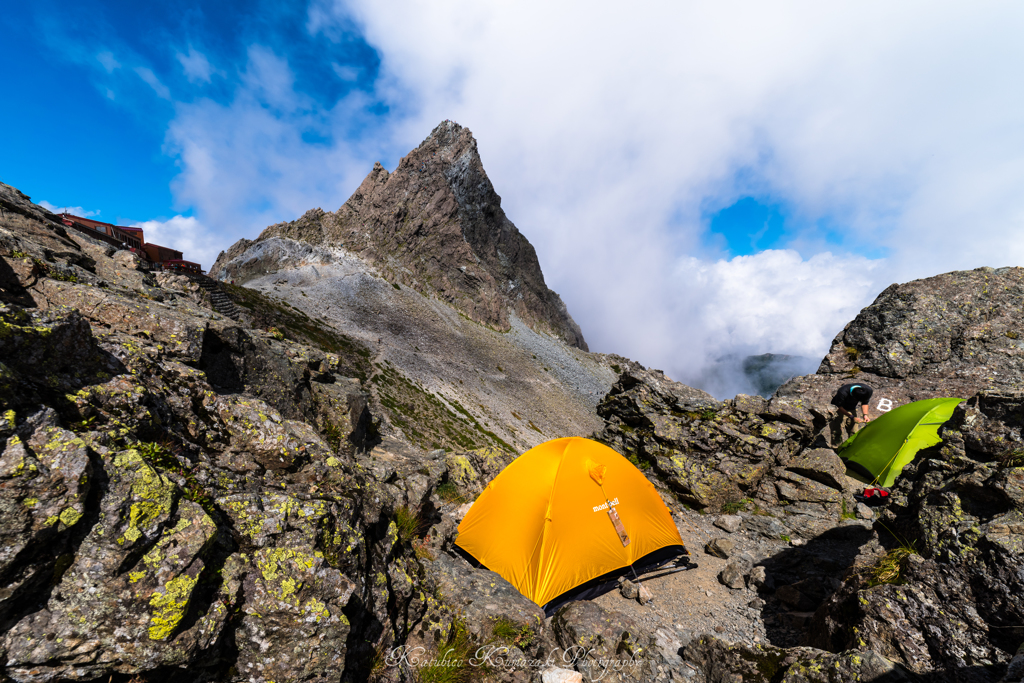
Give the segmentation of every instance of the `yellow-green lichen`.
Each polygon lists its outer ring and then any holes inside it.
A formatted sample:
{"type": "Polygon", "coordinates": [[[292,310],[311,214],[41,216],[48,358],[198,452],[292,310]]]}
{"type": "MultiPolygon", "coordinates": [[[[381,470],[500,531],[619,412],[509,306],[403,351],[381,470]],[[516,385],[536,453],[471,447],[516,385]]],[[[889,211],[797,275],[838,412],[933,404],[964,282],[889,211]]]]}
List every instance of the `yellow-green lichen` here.
{"type": "Polygon", "coordinates": [[[81,518],[83,514],[79,511],[69,507],[62,511],[59,516],[60,521],[67,527],[75,525],[81,518]]]}
{"type": "Polygon", "coordinates": [[[150,526],[161,516],[170,512],[173,503],[174,483],[147,463],[136,450],[131,449],[115,455],[114,464],[116,468],[135,470],[131,488],[132,496],[138,500],[131,504],[129,512],[129,527],[118,541],[122,545],[125,541],[134,542],[142,536],[142,531],[150,526]]]}
{"type": "Polygon", "coordinates": [[[192,591],[198,580],[187,575],[182,575],[170,580],[165,586],[163,593],[155,593],[149,602],[152,609],[149,630],[149,637],[153,640],[165,640],[170,636],[186,614],[192,591]]]}
{"type": "Polygon", "coordinates": [[[303,606],[303,610],[308,613],[318,622],[331,616],[326,604],[316,598],[313,598],[303,606]]]}

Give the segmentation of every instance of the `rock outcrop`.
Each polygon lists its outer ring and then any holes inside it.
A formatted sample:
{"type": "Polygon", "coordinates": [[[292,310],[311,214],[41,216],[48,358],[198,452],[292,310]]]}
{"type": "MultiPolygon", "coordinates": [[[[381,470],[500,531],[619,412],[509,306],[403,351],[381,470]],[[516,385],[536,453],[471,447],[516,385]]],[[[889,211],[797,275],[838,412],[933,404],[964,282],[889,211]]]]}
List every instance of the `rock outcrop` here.
{"type": "MultiPolygon", "coordinates": [[[[382,659],[391,646],[413,643],[432,655],[456,633],[467,633],[474,648],[495,642],[499,630],[521,652],[537,655],[548,639],[539,609],[502,581],[449,554],[458,504],[512,456],[495,450],[473,452],[426,451],[377,431],[380,405],[366,389],[378,369],[360,344],[299,316],[280,315],[280,325],[306,344],[223,317],[199,288],[178,278],[150,274],[126,255],[81,235],[65,233],[53,217],[4,185],[3,200],[18,206],[0,221],[0,271],[12,274],[0,293],[0,664],[4,680],[43,682],[69,680],[361,681],[384,672],[382,659]],[[467,615],[465,605],[488,606],[467,615]]],[[[274,306],[250,291],[246,319],[274,306]]],[[[397,666],[386,675],[408,681],[416,672],[397,666]]]]}
{"type": "Polygon", "coordinates": [[[897,481],[892,502],[881,514],[881,521],[893,534],[891,557],[899,577],[896,583],[879,583],[872,573],[857,573],[816,613],[810,643],[833,650],[867,646],[917,672],[956,681],[991,681],[998,665],[1007,663],[1024,639],[1024,580],[1019,573],[1024,557],[1024,447],[1021,417],[1024,406],[1024,394],[1017,392],[981,392],[960,406],[940,433],[944,443],[920,454],[897,481]]]}
{"type": "Polygon", "coordinates": [[[768,631],[774,645],[810,645],[821,650],[735,647],[709,638],[686,647],[684,656],[707,680],[822,681],[883,680],[971,681],[993,683],[1018,674],[1010,665],[1024,638],[1024,591],[1019,570],[1024,558],[1024,397],[1020,392],[1022,352],[1016,340],[1024,303],[1023,270],[1012,268],[952,273],[889,288],[839,334],[816,375],[793,378],[769,400],[745,396],[720,402],[657,375],[628,367],[598,409],[607,422],[600,438],[648,469],[665,491],[690,506],[739,512],[740,528],[730,525],[731,538],[712,539],[705,552],[731,561],[719,578],[731,588],[758,586],[768,631]],[[943,444],[921,452],[897,481],[888,507],[872,510],[854,503],[844,467],[832,449],[849,435],[829,401],[838,385],[852,380],[874,385],[873,415],[906,402],[940,395],[966,398],[940,432],[943,444]],[[737,537],[794,538],[794,547],[767,553],[748,541],[754,568],[748,571],[734,560],[737,537]]]}
{"type": "Polygon", "coordinates": [[[875,388],[872,408],[876,409],[883,399],[895,406],[921,399],[944,396],[967,398],[983,390],[1016,389],[1024,379],[1024,340],[1020,322],[1024,313],[1024,268],[981,268],[970,271],[952,272],[887,288],[835,337],[816,374],[795,378],[779,389],[776,395],[825,406],[838,386],[850,382],[862,382],[875,388]]]}
{"type": "Polygon", "coordinates": [[[726,506],[758,505],[764,508],[786,506],[789,517],[812,519],[838,519],[845,505],[853,506],[843,464],[832,450],[809,447],[828,422],[828,415],[817,409],[808,409],[802,402],[776,397],[769,401],[759,396],[740,395],[723,403],[698,390],[667,379],[664,375],[629,364],[597,410],[607,423],[599,438],[651,471],[682,502],[693,507],[716,509],[726,506]]]}
{"type": "Polygon", "coordinates": [[[723,401],[617,356],[599,357],[544,340],[524,322],[586,348],[540,275],[535,253],[502,214],[467,130],[444,123],[391,174],[378,167],[336,215],[316,211],[232,248],[218,264],[231,277],[260,283],[259,289],[222,284],[239,309],[238,321],[218,313],[208,292],[186,279],[150,273],[133,255],[69,232],[21,193],[0,184],[0,677],[19,683],[76,680],[195,681],[402,681],[489,678],[500,681],[607,680],[788,683],[1019,682],[1024,671],[1024,400],[1018,332],[1024,298],[1020,269],[981,269],[890,287],[839,335],[816,375],[794,378],[769,398],[742,395],[723,401]],[[485,388],[476,397],[504,389],[523,403],[542,395],[538,415],[564,408],[562,397],[588,395],[605,425],[596,436],[632,460],[660,490],[700,564],[688,563],[657,577],[701,576],[699,590],[661,592],[636,575],[630,591],[565,605],[550,620],[500,576],[467,562],[453,544],[467,506],[517,453],[495,431],[496,415],[541,434],[531,418],[461,403],[453,387],[466,377],[485,388]],[[898,480],[886,509],[858,505],[835,448],[848,434],[828,401],[837,385],[853,379],[874,385],[879,406],[941,395],[967,398],[940,432],[943,444],[923,451],[898,480]],[[440,323],[406,326],[391,337],[404,343],[389,360],[376,326],[358,338],[320,312],[271,297],[285,285],[304,297],[319,267],[358,281],[351,301],[421,306],[440,323]],[[507,335],[472,324],[501,353],[461,375],[442,368],[471,358],[459,316],[438,300],[507,335]],[[548,393],[522,393],[507,375],[521,372],[528,382],[556,387],[548,393]],[[290,264],[269,282],[261,267],[290,264]]]}
{"type": "Polygon", "coordinates": [[[499,198],[483,169],[476,142],[469,130],[447,120],[436,127],[417,148],[402,159],[393,174],[377,163],[361,185],[337,212],[329,213],[313,208],[296,221],[269,226],[254,243],[244,239],[220,255],[210,272],[214,277],[244,282],[265,271],[265,265],[248,254],[254,244],[278,236],[318,246],[344,248],[379,269],[391,281],[437,297],[476,321],[504,331],[510,328],[510,311],[532,327],[553,334],[573,346],[588,350],[581,331],[570,316],[560,297],[546,286],[534,248],[505,215],[499,198]]]}

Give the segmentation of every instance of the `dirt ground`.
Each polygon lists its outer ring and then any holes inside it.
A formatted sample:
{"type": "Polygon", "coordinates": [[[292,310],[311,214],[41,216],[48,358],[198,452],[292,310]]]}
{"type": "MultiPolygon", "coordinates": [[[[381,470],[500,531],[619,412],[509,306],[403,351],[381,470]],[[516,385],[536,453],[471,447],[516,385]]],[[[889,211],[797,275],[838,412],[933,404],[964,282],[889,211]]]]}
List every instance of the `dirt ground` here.
{"type": "MultiPolygon", "coordinates": [[[[655,598],[645,606],[633,599],[624,598],[617,590],[598,597],[593,601],[605,608],[625,613],[653,631],[665,645],[679,644],[663,650],[674,652],[694,637],[704,633],[714,634],[729,642],[759,643],[768,642],[757,591],[752,588],[732,589],[722,584],[717,577],[730,561],[706,553],[703,548],[711,539],[728,537],[738,543],[738,550],[766,551],[765,544],[750,539],[745,532],[729,533],[713,525],[718,516],[703,516],[691,511],[683,510],[673,515],[685,545],[690,554],[690,562],[697,567],[683,571],[673,571],[671,562],[666,568],[645,574],[639,578],[655,598]]],[[[779,548],[787,544],[778,540],[779,548]]]]}

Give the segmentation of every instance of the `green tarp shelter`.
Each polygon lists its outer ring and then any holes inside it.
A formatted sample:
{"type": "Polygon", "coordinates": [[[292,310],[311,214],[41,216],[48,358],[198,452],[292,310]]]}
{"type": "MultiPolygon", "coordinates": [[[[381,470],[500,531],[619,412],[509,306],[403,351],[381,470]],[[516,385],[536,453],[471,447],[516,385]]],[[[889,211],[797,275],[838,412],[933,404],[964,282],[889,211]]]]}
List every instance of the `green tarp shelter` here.
{"type": "Polygon", "coordinates": [[[918,451],[941,442],[937,434],[938,428],[950,418],[955,408],[963,399],[955,398],[934,398],[914,402],[894,409],[869,423],[840,446],[838,452],[848,467],[847,474],[870,485],[890,487],[906,465],[913,460],[918,451]]]}

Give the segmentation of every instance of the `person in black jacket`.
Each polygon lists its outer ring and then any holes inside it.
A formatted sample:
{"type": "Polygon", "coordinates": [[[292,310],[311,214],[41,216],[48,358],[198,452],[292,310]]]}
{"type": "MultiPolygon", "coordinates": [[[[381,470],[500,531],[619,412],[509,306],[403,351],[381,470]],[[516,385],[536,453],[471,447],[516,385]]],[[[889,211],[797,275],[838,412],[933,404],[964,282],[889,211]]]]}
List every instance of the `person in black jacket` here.
{"type": "Polygon", "coordinates": [[[863,384],[847,384],[840,387],[831,401],[832,405],[836,405],[841,414],[853,418],[854,423],[869,422],[869,403],[874,390],[870,386],[863,384]],[[863,417],[858,419],[855,414],[857,404],[861,405],[863,417]]]}

